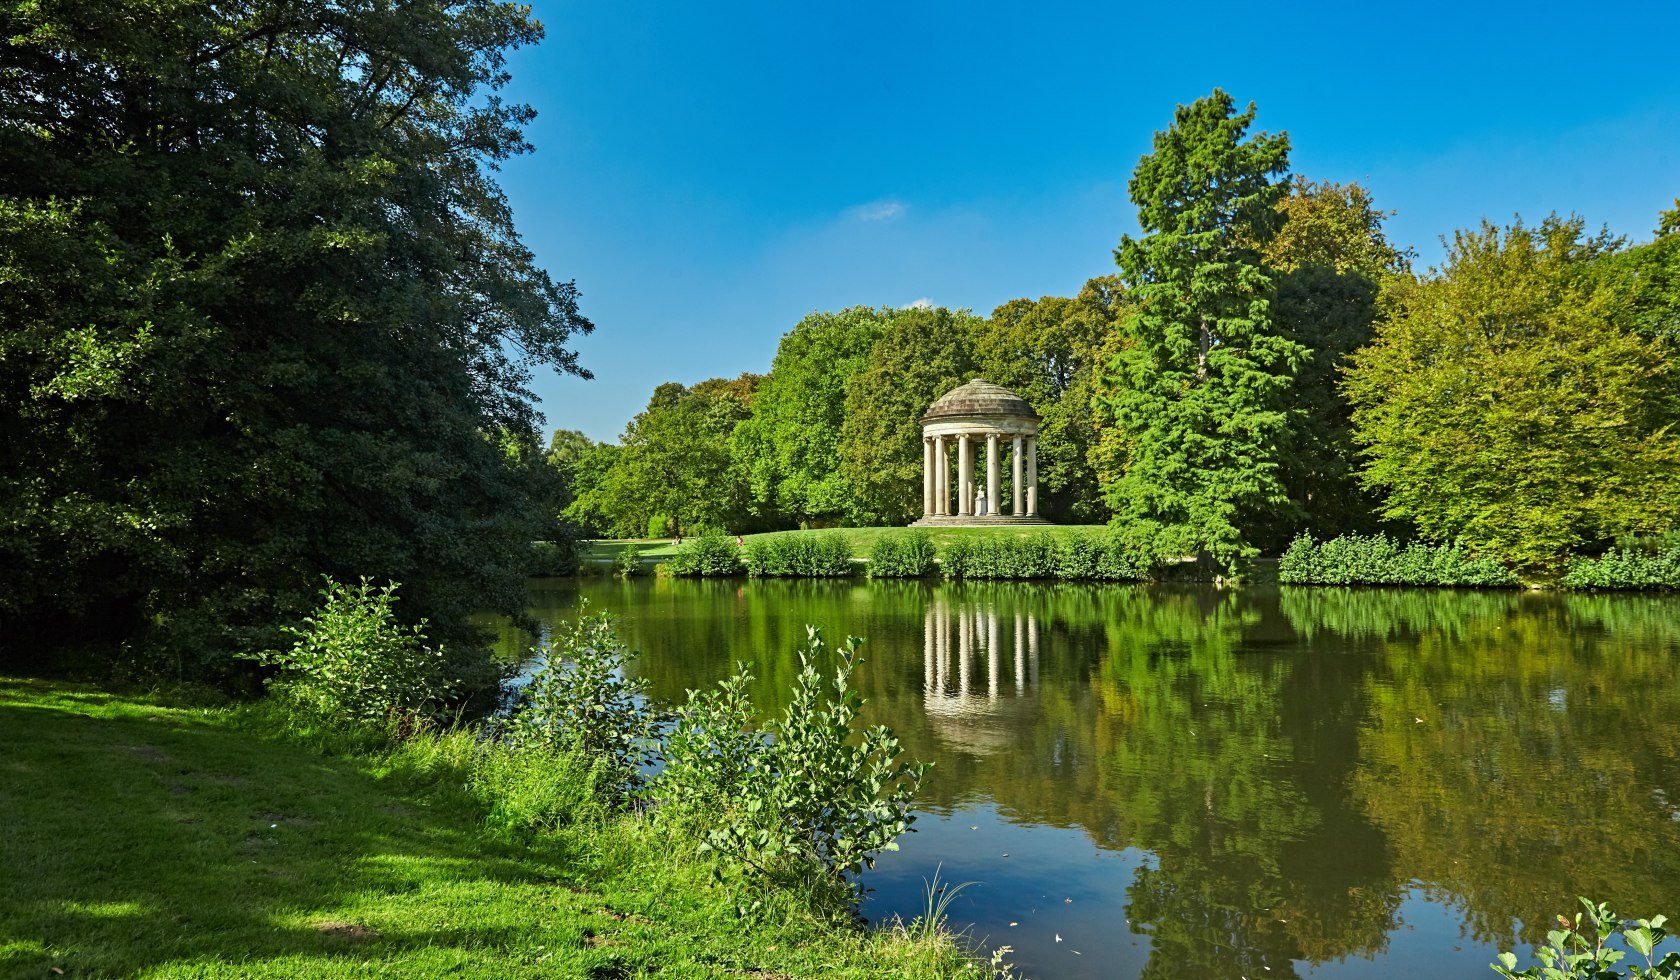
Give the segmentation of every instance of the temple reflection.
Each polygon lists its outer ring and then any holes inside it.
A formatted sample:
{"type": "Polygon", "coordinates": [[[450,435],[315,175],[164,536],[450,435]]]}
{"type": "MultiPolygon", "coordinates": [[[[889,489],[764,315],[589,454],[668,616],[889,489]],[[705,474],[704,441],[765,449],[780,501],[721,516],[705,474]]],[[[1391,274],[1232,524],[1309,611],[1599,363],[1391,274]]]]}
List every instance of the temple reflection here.
{"type": "Polygon", "coordinates": [[[981,755],[1004,749],[1017,740],[1022,724],[1038,714],[1037,698],[1029,697],[1039,686],[1039,622],[1033,613],[1000,613],[995,602],[937,597],[929,604],[924,617],[923,664],[924,668],[923,707],[941,738],[955,748],[981,755]]]}

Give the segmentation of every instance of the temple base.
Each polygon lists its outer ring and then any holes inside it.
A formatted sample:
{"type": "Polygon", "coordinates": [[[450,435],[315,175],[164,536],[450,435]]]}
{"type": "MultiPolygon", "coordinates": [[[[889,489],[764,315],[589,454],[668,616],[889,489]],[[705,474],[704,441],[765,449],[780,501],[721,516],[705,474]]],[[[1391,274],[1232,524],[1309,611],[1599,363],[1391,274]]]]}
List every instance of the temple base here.
{"type": "Polygon", "coordinates": [[[1019,516],[1005,515],[983,516],[940,515],[936,516],[925,516],[908,527],[1005,526],[1049,526],[1051,522],[1036,516],[1019,516]]]}

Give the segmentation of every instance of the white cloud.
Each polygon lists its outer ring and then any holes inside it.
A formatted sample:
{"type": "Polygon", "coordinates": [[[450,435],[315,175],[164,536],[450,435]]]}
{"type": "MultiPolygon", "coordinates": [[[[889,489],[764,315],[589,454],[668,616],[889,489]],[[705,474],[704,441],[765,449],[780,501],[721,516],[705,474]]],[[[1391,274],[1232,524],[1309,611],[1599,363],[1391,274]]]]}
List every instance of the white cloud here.
{"type": "Polygon", "coordinates": [[[905,214],[906,206],[902,202],[894,200],[884,200],[856,206],[847,210],[847,215],[853,220],[863,222],[883,222],[893,220],[905,214]]]}
{"type": "Polygon", "coordinates": [[[930,309],[934,305],[930,298],[922,297],[900,307],[900,309],[930,309]]]}

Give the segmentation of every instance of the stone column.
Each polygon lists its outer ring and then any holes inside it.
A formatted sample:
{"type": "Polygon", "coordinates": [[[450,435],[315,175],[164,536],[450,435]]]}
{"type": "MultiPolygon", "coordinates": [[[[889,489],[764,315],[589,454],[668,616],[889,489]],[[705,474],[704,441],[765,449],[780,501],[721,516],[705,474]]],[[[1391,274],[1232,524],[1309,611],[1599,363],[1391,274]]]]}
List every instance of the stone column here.
{"type": "Polygon", "coordinates": [[[934,513],[938,516],[947,516],[949,504],[949,478],[948,474],[949,464],[946,442],[943,436],[936,436],[935,441],[935,508],[934,513]]]}
{"type": "Polygon", "coordinates": [[[1028,516],[1037,517],[1038,512],[1037,490],[1038,486],[1037,451],[1038,436],[1034,435],[1027,438],[1027,505],[1028,516]]]}
{"type": "Polygon", "coordinates": [[[1023,479],[1023,437],[1017,434],[1013,439],[1011,459],[1012,467],[1012,515],[1016,517],[1023,516],[1025,497],[1023,479]]]}
{"type": "Polygon", "coordinates": [[[934,513],[934,490],[935,478],[934,471],[935,467],[933,441],[930,437],[924,436],[924,504],[923,517],[930,516],[934,513]]]}
{"type": "Polygon", "coordinates": [[[1000,487],[1000,461],[999,456],[1000,438],[998,434],[993,433],[987,435],[987,515],[997,515],[1000,511],[999,503],[1000,487]]]}
{"type": "Polygon", "coordinates": [[[972,479],[973,475],[973,465],[971,443],[971,437],[965,433],[958,436],[958,516],[972,516],[973,512],[972,479]]]}

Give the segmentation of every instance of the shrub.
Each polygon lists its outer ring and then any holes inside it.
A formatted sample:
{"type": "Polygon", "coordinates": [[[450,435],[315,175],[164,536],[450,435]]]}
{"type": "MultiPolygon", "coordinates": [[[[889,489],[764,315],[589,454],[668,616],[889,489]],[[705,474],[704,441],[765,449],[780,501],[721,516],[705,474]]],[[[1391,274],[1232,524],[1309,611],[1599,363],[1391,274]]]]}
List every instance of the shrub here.
{"type": "Polygon", "coordinates": [[[743,549],[742,561],[749,575],[779,577],[847,577],[854,573],[850,543],[843,535],[836,533],[811,534],[801,533],[774,535],[756,538],[743,549]]]}
{"type": "Polygon", "coordinates": [[[1680,589],[1680,545],[1667,550],[1655,553],[1636,549],[1611,549],[1599,558],[1575,557],[1570,559],[1560,584],[1566,588],[1579,589],[1634,589],[1667,590],[1680,589]]]}
{"type": "Polygon", "coordinates": [[[542,833],[600,816],[601,800],[615,791],[612,762],[602,757],[591,758],[573,750],[540,744],[483,742],[474,757],[469,770],[466,790],[485,811],[484,823],[489,829],[516,836],[542,833]]]}
{"type": "Polygon", "coordinates": [[[952,579],[1037,579],[1054,577],[1056,573],[1056,546],[1053,538],[1047,534],[1036,534],[1024,538],[994,537],[959,539],[947,548],[943,563],[946,577],[952,579]]]}
{"type": "Polygon", "coordinates": [[[1152,563],[1146,558],[1136,553],[1115,536],[1099,534],[1083,534],[1063,538],[1055,544],[1055,576],[1062,579],[1096,581],[1142,581],[1150,577],[1152,563]]]}
{"type": "Polygon", "coordinates": [[[537,541],[532,543],[532,550],[530,574],[536,577],[554,577],[571,575],[577,572],[579,565],[579,559],[575,543],[569,540],[537,541]]]}
{"type": "Polygon", "coordinates": [[[622,577],[634,577],[642,572],[642,560],[640,550],[633,544],[627,544],[619,552],[614,561],[615,573],[622,577]]]}
{"type": "Polygon", "coordinates": [[[838,651],[839,667],[825,677],[816,664],[827,658],[819,630],[809,626],[792,699],[779,722],[764,732],[753,729],[751,703],[744,691],[751,679],[744,666],[712,692],[691,692],[688,703],[678,711],[668,743],[666,765],[654,789],[669,813],[702,828],[703,847],[763,874],[814,872],[834,882],[873,865],[876,853],[897,848],[895,841],[914,821],[911,804],[927,766],[899,761],[902,747],[889,729],[879,726],[858,731],[857,714],[864,700],[849,686],[860,641],[851,637],[838,651]]]}
{"type": "Polygon", "coordinates": [[[284,630],[298,640],[289,651],[264,653],[260,660],[280,669],[269,688],[305,718],[342,726],[406,725],[415,719],[434,719],[442,713],[445,701],[458,689],[443,648],[427,645],[424,619],[410,627],[401,626],[395,614],[397,583],[376,587],[367,578],[352,587],[327,578],[319,611],[303,620],[304,627],[284,630]]]}
{"type": "Polygon", "coordinates": [[[663,514],[656,514],[649,517],[645,536],[654,540],[668,536],[672,522],[670,516],[663,514]]]}
{"type": "Polygon", "coordinates": [[[868,560],[868,575],[873,578],[913,578],[927,576],[934,569],[936,552],[930,536],[925,531],[912,530],[902,534],[886,534],[877,539],[871,550],[868,560]]]}
{"type": "Polygon", "coordinates": [[[740,574],[744,571],[739,549],[733,541],[716,531],[707,531],[680,546],[664,566],[669,574],[683,576],[727,577],[740,574]]]}
{"type": "Polygon", "coordinates": [[[642,768],[655,759],[660,717],[647,698],[645,680],[629,676],[624,668],[629,657],[608,615],[584,615],[574,624],[557,626],[555,639],[538,652],[542,663],[513,705],[505,724],[505,740],[516,748],[578,754],[585,758],[602,760],[601,789],[604,794],[620,799],[642,785],[642,768]]]}
{"type": "Polygon", "coordinates": [[[1416,541],[1403,546],[1384,534],[1366,536],[1349,533],[1319,544],[1306,532],[1293,541],[1279,561],[1278,578],[1281,583],[1290,584],[1446,586],[1507,588],[1522,585],[1516,575],[1493,558],[1473,556],[1459,545],[1430,546],[1416,541]]]}
{"type": "Polygon", "coordinates": [[[1666,917],[1623,921],[1604,904],[1579,898],[1585,909],[1586,927],[1583,931],[1583,913],[1577,912],[1572,920],[1560,914],[1557,918],[1558,929],[1549,930],[1547,945],[1536,948],[1535,953],[1542,965],[1515,971],[1517,956],[1503,951],[1491,969],[1508,980],[1586,980],[1590,978],[1638,978],[1642,980],[1680,980],[1680,952],[1671,950],[1657,959],[1656,950],[1667,940],[1666,917]],[[1625,973],[1614,968],[1626,955],[1622,950],[1606,947],[1614,936],[1645,961],[1643,966],[1635,964],[1625,973]]]}

